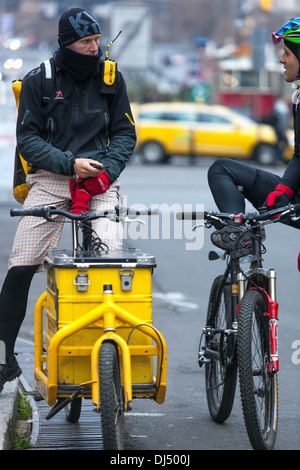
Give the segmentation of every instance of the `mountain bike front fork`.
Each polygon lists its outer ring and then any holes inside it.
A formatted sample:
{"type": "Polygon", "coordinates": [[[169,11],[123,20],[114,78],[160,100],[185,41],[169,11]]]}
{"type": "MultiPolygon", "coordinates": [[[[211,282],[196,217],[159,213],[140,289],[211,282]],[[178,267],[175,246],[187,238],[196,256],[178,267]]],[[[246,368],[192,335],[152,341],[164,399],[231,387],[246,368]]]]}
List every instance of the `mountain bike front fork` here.
{"type": "MultiPolygon", "coordinates": [[[[273,374],[279,371],[278,341],[278,304],[276,301],[276,273],[273,269],[267,270],[262,268],[258,268],[256,273],[258,278],[264,277],[267,281],[267,286],[263,288],[258,286],[249,287],[250,290],[257,290],[261,292],[264,297],[266,302],[267,310],[263,315],[268,319],[269,325],[270,358],[269,369],[269,373],[273,374]]],[[[239,304],[247,288],[246,281],[252,273],[252,269],[250,273],[239,273],[237,277],[239,297],[239,304]]]]}

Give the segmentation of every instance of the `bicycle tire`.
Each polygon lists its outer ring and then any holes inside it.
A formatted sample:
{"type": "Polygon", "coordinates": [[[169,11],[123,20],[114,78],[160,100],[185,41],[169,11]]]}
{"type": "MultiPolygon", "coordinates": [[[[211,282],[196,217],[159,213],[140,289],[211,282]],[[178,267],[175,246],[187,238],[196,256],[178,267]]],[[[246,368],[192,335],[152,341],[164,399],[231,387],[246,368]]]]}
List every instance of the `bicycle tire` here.
{"type": "Polygon", "coordinates": [[[78,422],[81,413],[82,399],[80,396],[79,398],[75,398],[72,402],[67,405],[66,404],[65,411],[66,418],[70,423],[74,423],[78,422]]]}
{"type": "Polygon", "coordinates": [[[99,355],[99,374],[100,396],[100,408],[102,429],[103,443],[104,450],[122,450],[123,444],[123,428],[124,412],[122,388],[120,378],[119,357],[117,347],[113,342],[106,341],[101,344],[99,355]]]}
{"type": "MultiPolygon", "coordinates": [[[[225,361],[222,365],[218,359],[211,358],[209,363],[205,365],[205,371],[206,393],[208,408],[211,416],[214,421],[220,423],[224,422],[230,416],[234,400],[237,380],[237,367],[236,352],[234,352],[232,361],[229,366],[225,361]]],[[[231,286],[225,283],[224,276],[220,275],[213,282],[210,294],[207,317],[207,326],[214,328],[232,328],[231,298],[231,286]]],[[[206,341],[206,346],[218,350],[220,347],[220,334],[216,334],[212,339],[206,341]]],[[[227,340],[227,344],[223,344],[223,349],[227,348],[228,353],[232,355],[232,347],[235,347],[233,338],[232,337],[227,340]]],[[[226,352],[224,349],[225,357],[226,362],[226,352]]]]}
{"type": "Polygon", "coordinates": [[[238,337],[238,364],[239,370],[241,399],[244,419],[248,436],[254,450],[270,450],[274,447],[277,433],[278,421],[278,389],[277,374],[269,374],[269,333],[268,320],[263,315],[267,310],[267,306],[262,293],[256,290],[250,290],[245,293],[240,306],[239,314],[238,337]]]}

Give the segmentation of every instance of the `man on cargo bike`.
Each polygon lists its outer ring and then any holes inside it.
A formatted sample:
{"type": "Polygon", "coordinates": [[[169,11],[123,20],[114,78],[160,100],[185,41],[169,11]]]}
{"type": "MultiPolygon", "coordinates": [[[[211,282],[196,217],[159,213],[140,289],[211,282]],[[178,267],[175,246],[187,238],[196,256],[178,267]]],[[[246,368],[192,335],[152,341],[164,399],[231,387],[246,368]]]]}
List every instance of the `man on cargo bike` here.
{"type": "MultiPolygon", "coordinates": [[[[54,86],[47,103],[43,103],[42,67],[38,67],[27,74],[22,84],[17,125],[17,143],[20,154],[31,166],[26,182],[30,189],[23,208],[32,208],[43,205],[53,205],[62,210],[72,209],[74,213],[114,208],[120,201],[118,177],[123,170],[134,148],[136,140],[135,129],[124,80],[120,72],[116,70],[113,93],[103,94],[101,86],[103,64],[99,42],[101,33],[99,23],[86,9],[70,8],[62,14],[58,26],[58,37],[59,47],[45,67],[46,74],[54,76],[54,86]]],[[[15,342],[26,312],[28,292],[34,274],[42,269],[46,251],[58,247],[63,224],[54,224],[42,218],[24,217],[19,222],[9,262],[9,269],[3,285],[0,297],[0,340],[5,344],[5,360],[0,366],[0,393],[6,383],[21,375],[21,370],[14,354],[15,342]]],[[[94,229],[111,251],[122,248],[122,224],[105,218],[95,221],[94,229]]]]}

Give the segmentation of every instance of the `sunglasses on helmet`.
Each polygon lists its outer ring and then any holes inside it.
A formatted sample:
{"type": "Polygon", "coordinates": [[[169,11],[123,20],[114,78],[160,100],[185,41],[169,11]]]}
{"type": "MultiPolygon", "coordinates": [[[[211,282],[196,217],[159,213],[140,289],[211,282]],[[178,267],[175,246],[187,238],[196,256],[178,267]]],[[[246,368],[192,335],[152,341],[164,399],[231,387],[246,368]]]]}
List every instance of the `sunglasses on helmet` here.
{"type": "Polygon", "coordinates": [[[290,38],[299,38],[300,36],[300,34],[294,33],[282,35],[279,35],[277,32],[273,32],[272,35],[272,40],[274,44],[278,44],[283,40],[281,39],[290,38]]]}

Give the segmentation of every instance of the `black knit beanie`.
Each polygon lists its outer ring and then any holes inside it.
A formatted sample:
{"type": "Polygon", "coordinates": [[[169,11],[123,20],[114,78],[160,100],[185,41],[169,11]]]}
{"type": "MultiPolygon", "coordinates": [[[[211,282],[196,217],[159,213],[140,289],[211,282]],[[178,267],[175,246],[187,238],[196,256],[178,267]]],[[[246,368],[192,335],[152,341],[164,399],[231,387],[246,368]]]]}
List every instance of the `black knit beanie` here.
{"type": "Polygon", "coordinates": [[[92,15],[89,11],[79,8],[68,8],[62,15],[59,21],[58,28],[58,41],[60,45],[64,47],[73,43],[85,37],[96,34],[101,34],[100,26],[97,21],[92,15]]]}

